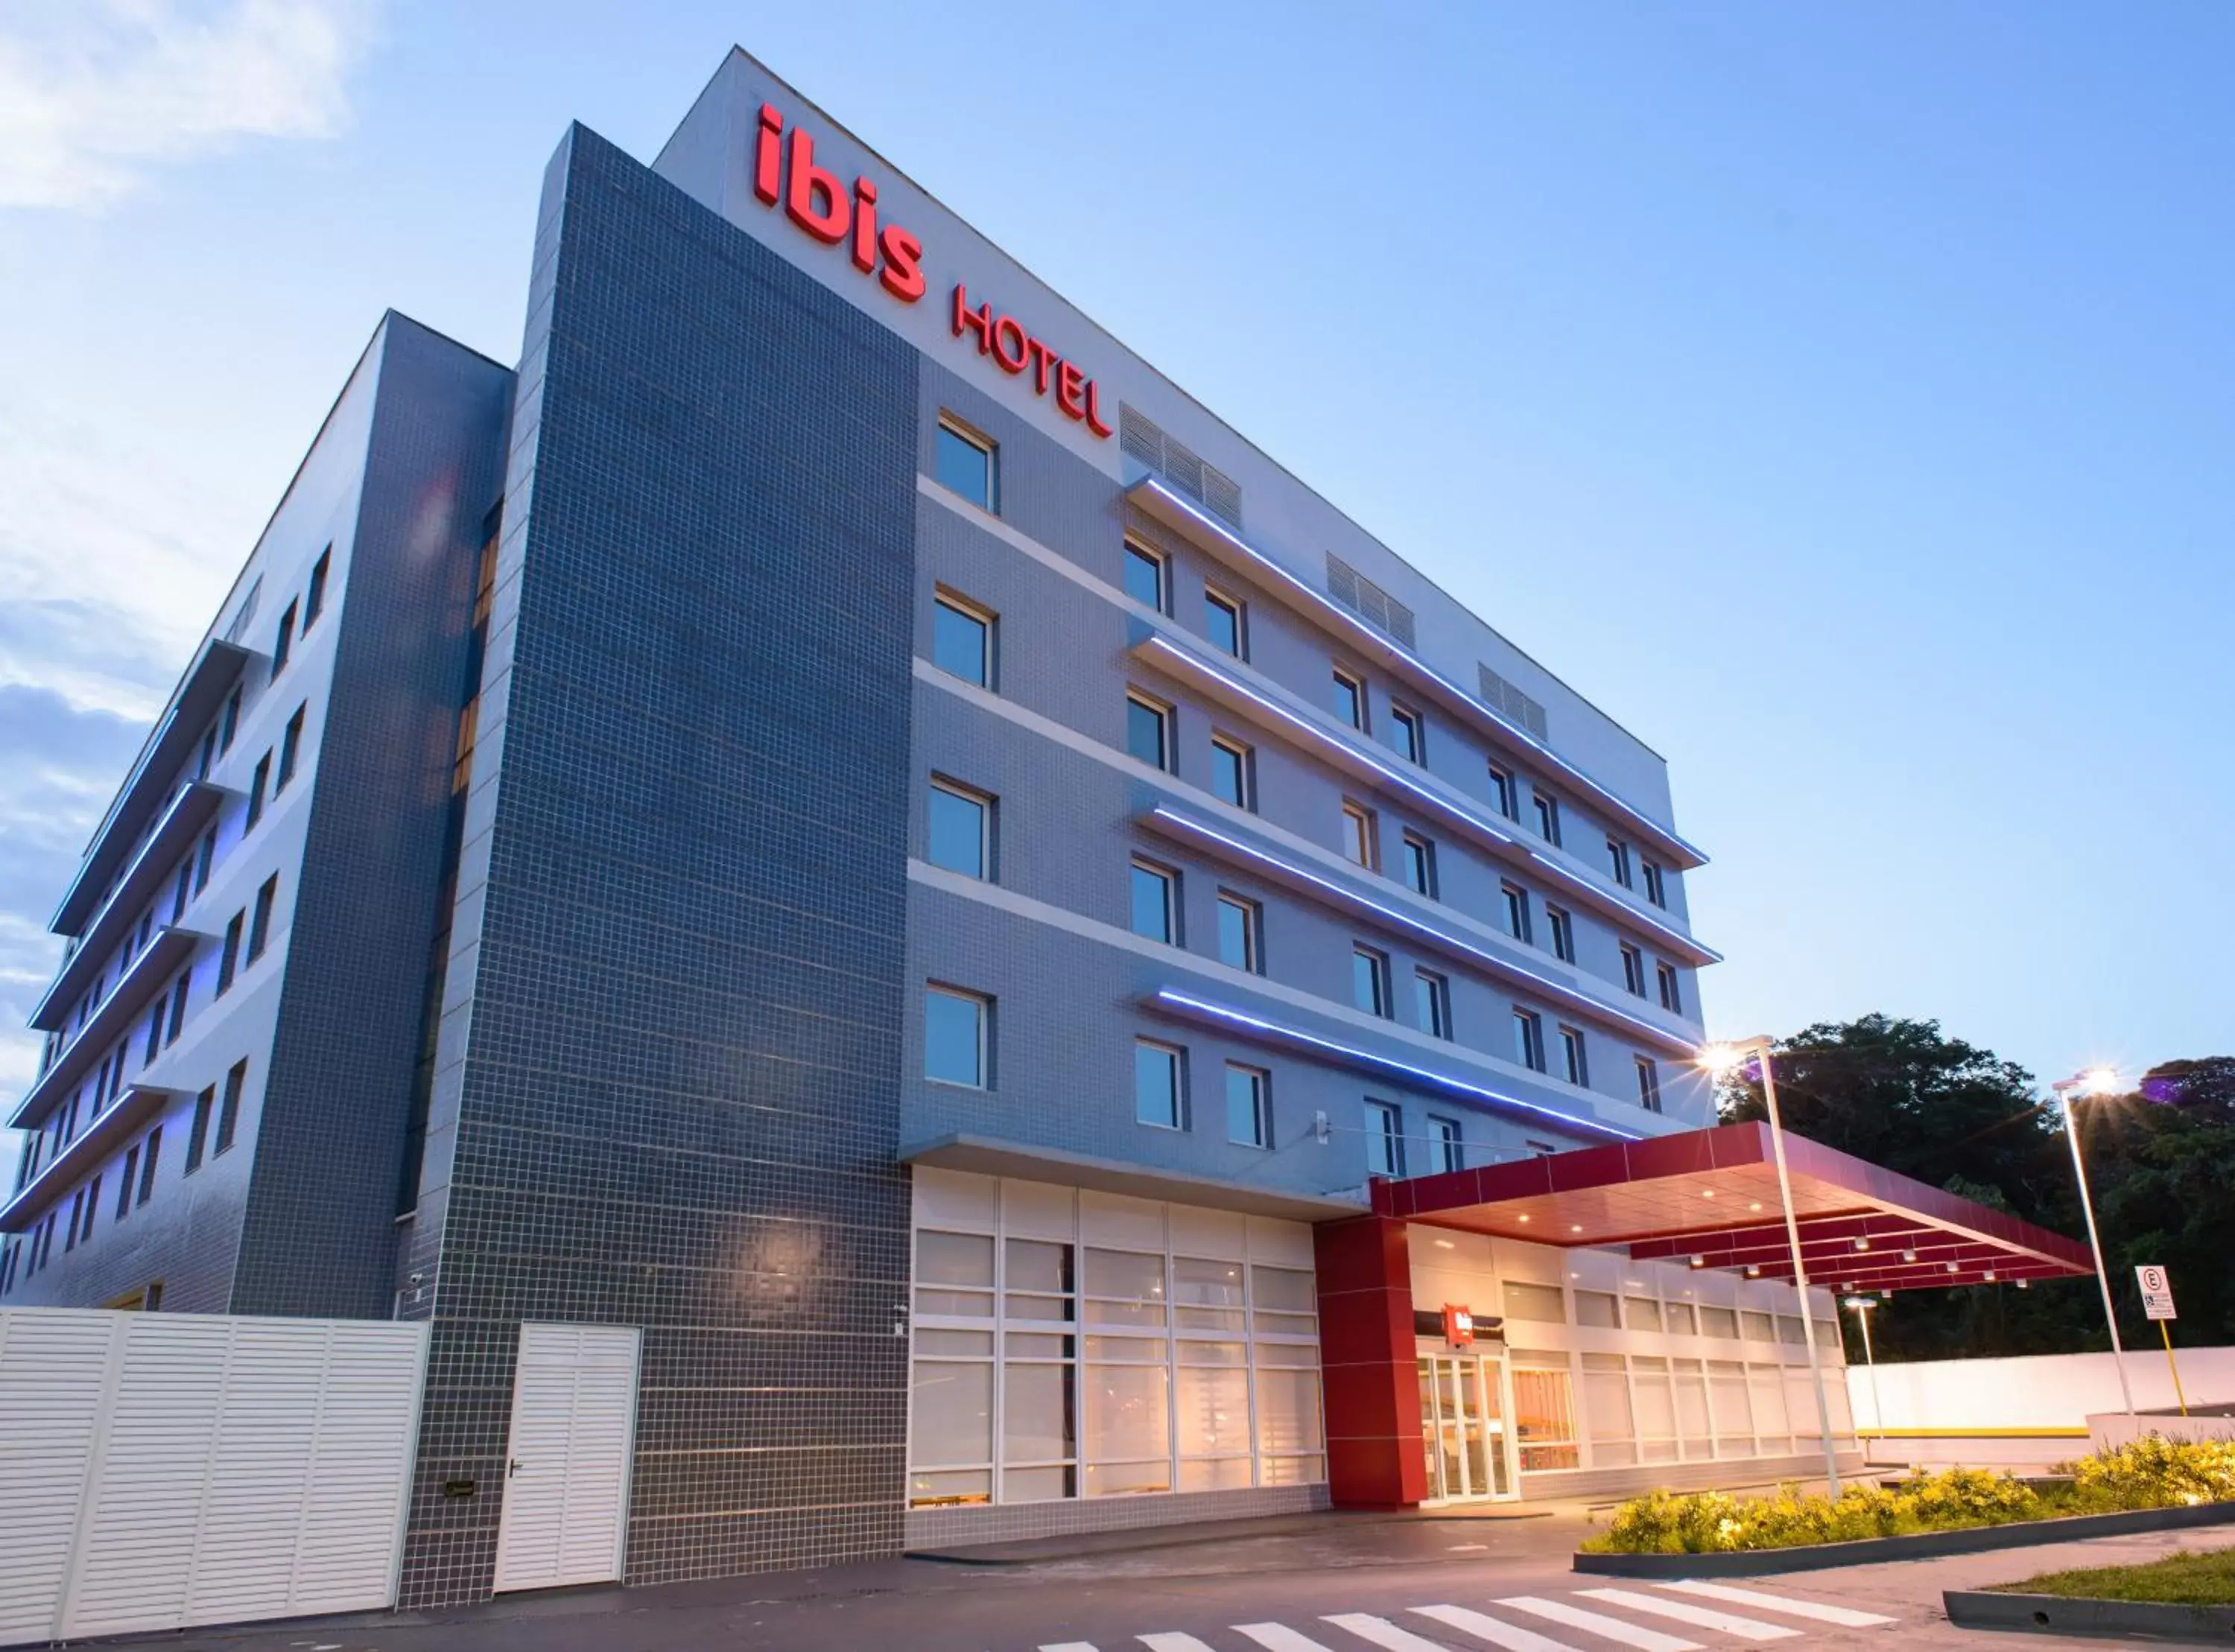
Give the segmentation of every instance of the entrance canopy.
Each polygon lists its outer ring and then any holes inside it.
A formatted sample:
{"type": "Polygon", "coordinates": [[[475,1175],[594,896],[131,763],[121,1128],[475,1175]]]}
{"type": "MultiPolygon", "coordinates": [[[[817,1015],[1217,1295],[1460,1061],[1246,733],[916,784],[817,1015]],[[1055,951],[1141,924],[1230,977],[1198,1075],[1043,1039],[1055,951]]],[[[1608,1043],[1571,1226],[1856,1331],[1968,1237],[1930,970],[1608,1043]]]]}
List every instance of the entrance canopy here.
{"type": "MultiPolygon", "coordinates": [[[[1445,1228],[1558,1246],[1625,1247],[1630,1257],[1743,1271],[1750,1277],[1792,1279],[1793,1269],[1767,1124],[1749,1122],[1401,1180],[1376,1180],[1370,1190],[1375,1214],[1445,1228]]],[[[2094,1270],[2087,1247],[2073,1240],[1786,1132],[1784,1140],[1803,1253],[1811,1284],[1839,1291],[1894,1290],[2089,1275],[2094,1270]]]]}

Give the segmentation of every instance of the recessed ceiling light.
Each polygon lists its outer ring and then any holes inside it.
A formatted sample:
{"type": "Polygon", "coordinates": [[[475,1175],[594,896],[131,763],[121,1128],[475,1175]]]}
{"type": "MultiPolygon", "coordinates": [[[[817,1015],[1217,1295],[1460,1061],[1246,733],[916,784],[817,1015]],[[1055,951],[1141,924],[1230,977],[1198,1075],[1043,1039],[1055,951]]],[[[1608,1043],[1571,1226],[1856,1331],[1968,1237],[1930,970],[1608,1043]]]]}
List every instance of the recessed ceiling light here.
{"type": "Polygon", "coordinates": [[[1901,1258],[1904,1263],[1913,1263],[1917,1260],[1917,1252],[1912,1249],[1904,1249],[1901,1253],[1901,1258]]]}
{"type": "Polygon", "coordinates": [[[1750,1211],[1760,1212],[1763,1207],[1760,1201],[1750,1202],[1749,1208],[1750,1211]]]}
{"type": "Polygon", "coordinates": [[[1689,1260],[1689,1265],[1695,1269],[1704,1268],[1706,1261],[1703,1256],[1694,1255],[1689,1260]]]}
{"type": "Polygon", "coordinates": [[[1867,1237],[1858,1236],[1853,1242],[1853,1249],[1858,1252],[1867,1252],[1870,1249],[1870,1242],[1867,1237]]]}
{"type": "Polygon", "coordinates": [[[1530,1215],[1525,1214],[1520,1214],[1517,1218],[1518,1222],[1524,1224],[1530,1222],[1530,1215]]]}
{"type": "Polygon", "coordinates": [[[1570,1229],[1571,1233],[1580,1234],[1583,1230],[1582,1224],[1572,1224],[1570,1229]]]}
{"type": "Polygon", "coordinates": [[[1443,1238],[1437,1238],[1433,1242],[1437,1247],[1448,1250],[1456,1248],[1454,1242],[1443,1238]]]}
{"type": "Polygon", "coordinates": [[[1761,1273],[1761,1270],[1759,1264],[1748,1264],[1745,1270],[1746,1277],[1749,1278],[1759,1278],[1761,1273]]]}
{"type": "Polygon", "coordinates": [[[1983,1277],[1986,1283],[1996,1283],[1997,1279],[1996,1272],[1991,1269],[1984,1272],[1983,1277]]]}
{"type": "Polygon", "coordinates": [[[2016,1289],[2022,1290],[2029,1289],[2029,1280],[2022,1277],[2014,1281],[2016,1289]]]}
{"type": "Polygon", "coordinates": [[[1960,1271],[1959,1264],[1954,1261],[1950,1261],[1944,1264],[1946,1271],[1950,1274],[1955,1274],[1960,1271]]]}
{"type": "Polygon", "coordinates": [[[1711,1189],[1702,1190],[1702,1198],[1707,1199],[1712,1199],[1716,1197],[1715,1191],[1711,1189]]]}

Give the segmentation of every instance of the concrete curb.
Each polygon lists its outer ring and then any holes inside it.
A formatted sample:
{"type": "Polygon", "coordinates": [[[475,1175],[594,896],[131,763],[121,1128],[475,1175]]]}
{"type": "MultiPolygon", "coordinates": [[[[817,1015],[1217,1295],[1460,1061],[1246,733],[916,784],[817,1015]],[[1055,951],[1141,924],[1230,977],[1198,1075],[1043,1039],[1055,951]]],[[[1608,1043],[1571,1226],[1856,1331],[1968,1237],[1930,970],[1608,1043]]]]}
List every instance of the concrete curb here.
{"type": "Polygon", "coordinates": [[[2159,1642],[2225,1644],[2235,1635],[2235,1606],[2209,1606],[1980,1591],[1944,1590],[1943,1603],[1950,1623],[1959,1628],[2101,1638],[2144,1638],[2159,1642]]]}
{"type": "Polygon", "coordinates": [[[1574,1554],[1572,1568],[1576,1572],[1662,1579],[1747,1577],[1943,1557],[2091,1538],[2235,1523],[2235,1501],[2133,1511],[1783,1549],[1693,1554],[1574,1554]]]}

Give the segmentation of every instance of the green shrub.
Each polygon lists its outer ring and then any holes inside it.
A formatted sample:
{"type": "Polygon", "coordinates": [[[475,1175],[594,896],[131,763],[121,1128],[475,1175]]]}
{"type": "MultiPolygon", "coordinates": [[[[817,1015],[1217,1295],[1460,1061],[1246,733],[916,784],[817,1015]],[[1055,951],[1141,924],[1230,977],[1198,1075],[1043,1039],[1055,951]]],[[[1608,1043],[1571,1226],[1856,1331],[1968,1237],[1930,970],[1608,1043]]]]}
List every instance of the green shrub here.
{"type": "Polygon", "coordinates": [[[1766,1497],[1742,1499],[1726,1493],[1655,1492],[1621,1505],[1603,1534],[1586,1541],[1584,1549],[1596,1552],[1703,1553],[1773,1549],[2002,1524],[2072,1514],[2235,1500],[2235,1443],[2178,1441],[2153,1436],[2070,1466],[2074,1486],[2043,1491],[2006,1474],[1963,1468],[1914,1476],[1894,1487],[1849,1485],[1837,1500],[1787,1484],[1766,1497]]]}

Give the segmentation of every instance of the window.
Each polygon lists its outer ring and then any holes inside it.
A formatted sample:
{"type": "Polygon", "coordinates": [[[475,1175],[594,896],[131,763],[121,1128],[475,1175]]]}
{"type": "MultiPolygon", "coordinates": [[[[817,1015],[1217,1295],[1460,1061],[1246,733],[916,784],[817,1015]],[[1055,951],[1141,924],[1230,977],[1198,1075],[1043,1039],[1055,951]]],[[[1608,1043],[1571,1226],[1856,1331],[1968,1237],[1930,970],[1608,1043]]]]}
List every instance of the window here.
{"type": "Polygon", "coordinates": [[[1530,941],[1531,930],[1528,896],[1524,889],[1510,883],[1501,884],[1501,893],[1506,929],[1513,937],[1524,943],[1530,941]]]}
{"type": "Polygon", "coordinates": [[[1610,873],[1616,882],[1625,887],[1632,887],[1632,872],[1630,850],[1626,843],[1610,836],[1606,840],[1610,873]]]}
{"type": "Polygon", "coordinates": [[[1557,800],[1544,793],[1532,791],[1539,834],[1550,844],[1557,846],[1561,844],[1559,808],[1557,800]]]}
{"type": "Polygon", "coordinates": [[[1392,1015],[1389,963],[1386,955],[1374,949],[1359,944],[1353,948],[1353,1002],[1357,1009],[1386,1019],[1392,1015]]]}
{"type": "Polygon", "coordinates": [[[241,706],[242,690],[237,686],[228,697],[220,717],[219,730],[219,748],[220,754],[228,752],[237,732],[241,706]]]}
{"type": "Polygon", "coordinates": [[[1432,899],[1437,896],[1435,848],[1432,841],[1408,830],[1403,836],[1404,873],[1406,884],[1416,892],[1432,899]]]}
{"type": "Polygon", "coordinates": [[[1425,765],[1425,722],[1420,714],[1408,708],[1393,705],[1391,708],[1391,742],[1399,754],[1415,764],[1425,765]]]}
{"type": "Polygon", "coordinates": [[[143,1067],[153,1061],[161,1048],[161,1035],[166,1006],[160,998],[150,1013],[141,1060],[143,1067]]]}
{"type": "Polygon", "coordinates": [[[1646,896],[1652,904],[1664,909],[1667,905],[1663,870],[1659,864],[1649,859],[1643,859],[1641,863],[1646,896]]]}
{"type": "Polygon", "coordinates": [[[323,611],[330,571],[331,548],[330,545],[318,557],[311,572],[304,601],[302,629],[305,634],[319,617],[323,611]]]}
{"type": "Polygon", "coordinates": [[[254,900],[252,915],[249,927],[246,962],[252,963],[259,958],[268,944],[272,912],[276,899],[277,874],[273,874],[259,887],[254,900]]]}
{"type": "Polygon", "coordinates": [[[993,443],[942,417],[936,430],[935,479],[942,486],[988,513],[998,512],[996,448],[993,443]]]}
{"type": "Polygon", "coordinates": [[[934,984],[927,988],[926,1001],[926,1076],[930,1080],[968,1087],[987,1088],[990,1001],[981,996],[934,984]]]}
{"type": "Polygon", "coordinates": [[[1518,819],[1517,791],[1513,774],[1493,762],[1487,770],[1491,793],[1491,800],[1498,813],[1508,819],[1518,819]]]}
{"type": "Polygon", "coordinates": [[[1154,1126],[1174,1129],[1183,1128],[1182,1053],[1175,1048],[1144,1040],[1136,1041],[1135,1084],[1137,1122],[1154,1126]]]}
{"type": "Polygon", "coordinates": [[[273,789],[275,795],[285,788],[293,776],[297,767],[306,708],[299,705],[286,724],[283,737],[273,789]]]}
{"type": "Polygon", "coordinates": [[[1681,1007],[1679,976],[1676,968],[1664,962],[1656,962],[1655,971],[1659,1002],[1662,1008],[1673,1013],[1681,1013],[1681,1007]]]}
{"type": "Polygon", "coordinates": [[[1133,600],[1161,614],[1168,611],[1168,560],[1161,555],[1128,539],[1124,545],[1124,590],[1133,600]]]}
{"type": "Polygon", "coordinates": [[[1546,1065],[1541,1017],[1533,1012],[1516,1008],[1513,1012],[1515,1058],[1518,1063],[1532,1070],[1544,1071],[1546,1065]]]}
{"type": "Polygon", "coordinates": [[[168,924],[176,924],[182,920],[185,909],[192,891],[193,861],[191,856],[180,865],[175,881],[168,924]]]}
{"type": "Polygon", "coordinates": [[[206,780],[215,758],[217,748],[217,731],[213,727],[206,732],[200,753],[196,771],[196,779],[206,780]]]}
{"type": "Polygon", "coordinates": [[[179,975],[171,996],[168,1021],[164,1041],[167,1048],[178,1038],[181,1030],[188,1000],[192,972],[190,969],[179,975]]]}
{"type": "Polygon", "coordinates": [[[1638,949],[1627,944],[1620,944],[1625,989],[1634,996],[1641,997],[1645,996],[1645,980],[1642,954],[1638,949]]]}
{"type": "Polygon", "coordinates": [[[943,670],[989,690],[994,687],[994,616],[942,592],[934,598],[933,650],[934,663],[943,670]]]}
{"type": "Polygon", "coordinates": [[[1131,922],[1133,933],[1157,942],[1178,945],[1178,875],[1170,870],[1136,858],[1131,865],[1131,922]]]}
{"type": "Polygon", "coordinates": [[[1265,1148],[1270,1146],[1269,1075],[1262,1070],[1229,1062],[1225,1068],[1229,1139],[1236,1144],[1265,1148]]]}
{"type": "Polygon", "coordinates": [[[1360,804],[1347,800],[1342,805],[1343,854],[1353,863],[1368,871],[1378,870],[1378,830],[1373,812],[1360,804]]]}
{"type": "Polygon", "coordinates": [[[113,1220],[123,1220],[132,1209],[132,1196],[137,1174],[141,1151],[138,1144],[128,1148],[125,1158],[120,1179],[118,1198],[113,1220]]]}
{"type": "Polygon", "coordinates": [[[1563,1062],[1562,1074],[1569,1083],[1578,1087],[1589,1087],[1589,1081],[1585,1039],[1583,1032],[1575,1027],[1563,1024],[1558,1029],[1563,1062]]]}
{"type": "Polygon", "coordinates": [[[1235,806],[1253,811],[1255,807],[1254,783],[1254,755],[1249,747],[1229,735],[1215,735],[1211,743],[1212,791],[1218,799],[1235,806]]]}
{"type": "Polygon", "coordinates": [[[143,1150],[135,1205],[143,1206],[151,1196],[154,1187],[163,1129],[159,1125],[149,1133],[143,1150]]]}
{"type": "Polygon", "coordinates": [[[1570,1469],[1580,1466],[1573,1406],[1572,1381],[1566,1354],[1516,1351],[1510,1356],[1514,1401],[1514,1429],[1520,1444],[1521,1466],[1524,1472],[1570,1469]]]}
{"type": "Polygon", "coordinates": [[[223,941],[218,976],[213,996],[222,996],[229,990],[237,970],[246,912],[236,912],[227,924],[223,941]]]}
{"type": "Polygon", "coordinates": [[[1576,957],[1571,916],[1568,911],[1548,903],[1546,911],[1551,948],[1557,958],[1572,963],[1576,957]]]}
{"type": "Polygon", "coordinates": [[[1432,1118],[1430,1121],[1435,1157],[1434,1170],[1443,1172],[1457,1172],[1464,1168],[1464,1145],[1461,1126],[1457,1120],[1442,1118],[1432,1118]]]}
{"type": "Polygon", "coordinates": [[[1416,969],[1414,976],[1417,1020],[1419,1029],[1435,1037],[1449,1040],[1452,1037],[1448,979],[1439,973],[1424,969],[1416,969]]]}
{"type": "Polygon", "coordinates": [[[1256,902],[1223,890],[1218,897],[1218,956],[1222,963],[1253,973],[1262,973],[1262,909],[1256,902]]]}
{"type": "Polygon", "coordinates": [[[197,1096],[192,1119],[183,1173],[191,1174],[200,1167],[203,1161],[216,1098],[216,1089],[213,1086],[204,1088],[197,1096]]]}
{"type": "Polygon", "coordinates": [[[1351,727],[1364,731],[1367,726],[1367,692],[1363,680],[1338,666],[1332,674],[1334,710],[1338,717],[1351,727]]]}
{"type": "Polygon", "coordinates": [[[1661,1091],[1656,1062],[1649,1059],[1638,1056],[1635,1060],[1639,1101],[1645,1109],[1657,1113],[1662,1111],[1661,1091]]]}
{"type": "Polygon", "coordinates": [[[217,829],[213,826],[202,837],[195,862],[193,892],[199,895],[206,886],[212,870],[218,838],[217,829]]]}
{"type": "Polygon", "coordinates": [[[1239,600],[1214,589],[1206,588],[1206,627],[1212,643],[1236,658],[1248,659],[1246,606],[1239,600]]]}
{"type": "Polygon", "coordinates": [[[271,672],[272,677],[277,679],[290,661],[298,611],[297,604],[291,602],[280,617],[276,635],[271,672]]]}
{"type": "Polygon", "coordinates": [[[1404,1175],[1403,1137],[1400,1109],[1394,1105],[1369,1100],[1364,1105],[1367,1155],[1368,1173],[1396,1178],[1404,1175]]]}
{"type": "Polygon", "coordinates": [[[1127,743],[1130,754],[1159,770],[1172,769],[1171,709],[1136,691],[1127,695],[1127,743]]]}
{"type": "Polygon", "coordinates": [[[233,1146],[236,1137],[247,1065],[245,1060],[236,1063],[228,1070],[219,1109],[212,1156],[222,1155],[233,1146]]]}
{"type": "Polygon", "coordinates": [[[933,865],[980,879],[990,879],[993,874],[993,800],[942,778],[934,777],[927,793],[927,859],[933,865]]]}
{"type": "Polygon", "coordinates": [[[253,771],[243,831],[245,834],[259,824],[264,809],[272,758],[272,753],[268,750],[259,761],[253,771]]]}

